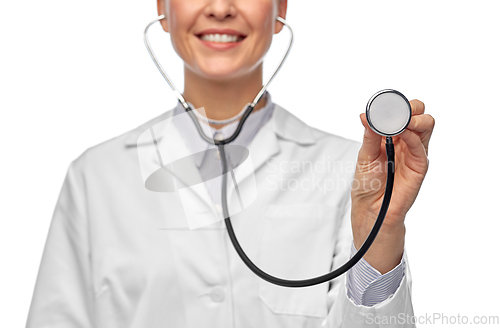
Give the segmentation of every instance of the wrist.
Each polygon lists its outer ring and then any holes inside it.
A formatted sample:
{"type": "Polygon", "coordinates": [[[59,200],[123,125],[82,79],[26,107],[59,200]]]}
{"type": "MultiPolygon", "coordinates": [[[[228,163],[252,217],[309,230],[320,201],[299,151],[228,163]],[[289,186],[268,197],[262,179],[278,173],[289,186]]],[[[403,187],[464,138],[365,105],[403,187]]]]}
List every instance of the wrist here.
{"type": "MultiPolygon", "coordinates": [[[[389,272],[401,262],[402,257],[404,250],[404,245],[406,229],[404,223],[389,225],[383,224],[376,238],[367,252],[363,257],[370,265],[382,274],[389,272]]],[[[374,221],[373,220],[364,224],[359,224],[355,227],[353,223],[353,238],[354,246],[359,250],[369,234],[372,230],[374,221]]]]}
{"type": "MultiPolygon", "coordinates": [[[[377,239],[390,239],[396,236],[404,236],[406,231],[404,222],[405,218],[404,217],[400,218],[386,217],[377,235],[377,239]]],[[[364,241],[373,228],[376,221],[376,217],[357,217],[353,214],[351,217],[351,223],[353,231],[353,236],[363,238],[363,242],[364,241]]]]}

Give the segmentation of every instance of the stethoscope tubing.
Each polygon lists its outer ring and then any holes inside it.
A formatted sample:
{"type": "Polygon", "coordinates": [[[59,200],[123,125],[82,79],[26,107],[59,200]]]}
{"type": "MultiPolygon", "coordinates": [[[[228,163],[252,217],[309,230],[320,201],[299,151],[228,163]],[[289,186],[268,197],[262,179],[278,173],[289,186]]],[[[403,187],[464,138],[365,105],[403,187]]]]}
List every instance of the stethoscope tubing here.
{"type": "MultiPolygon", "coordinates": [[[[371,246],[382,226],[389,207],[394,181],[395,166],[394,145],[391,137],[386,137],[386,143],[387,165],[387,176],[386,187],[382,204],[376,221],[370,233],[363,244],[353,257],[342,266],[324,275],[313,278],[301,280],[289,280],[276,277],[265,272],[256,266],[248,257],[240,245],[234,231],[228,211],[226,186],[227,184],[227,174],[223,174],[222,189],[222,206],[225,222],[229,237],[236,251],[239,256],[251,271],[261,278],[273,284],[292,288],[313,286],[319,284],[332,280],[347,272],[350,269],[364,256],[371,246]]],[[[223,144],[218,146],[220,154],[223,172],[227,172],[227,162],[223,144]]]]}
{"type": "MultiPolygon", "coordinates": [[[[286,21],[280,17],[276,19],[285,25],[290,32],[290,40],[289,45],[280,63],[268,82],[264,85],[251,103],[249,103],[243,113],[235,116],[236,120],[240,115],[241,117],[236,129],[230,137],[222,140],[215,140],[207,136],[204,132],[194,111],[178,90],[161,65],[153,51],[149,43],[147,33],[150,26],[166,17],[162,14],[146,26],[144,33],[144,41],[147,49],[156,66],[174,92],[180,103],[185,109],[190,116],[199,134],[205,141],[218,147],[220,155],[222,170],[222,181],[221,194],[224,219],[230,240],[237,253],[247,267],[259,277],[271,283],[282,286],[295,288],[300,287],[306,287],[316,285],[335,279],[349,270],[365,255],[373,243],[383,224],[389,206],[393,188],[395,168],[394,153],[394,145],[391,136],[386,138],[387,167],[387,176],[386,187],[382,204],[378,216],[370,233],[363,244],[353,257],[340,267],[324,275],[313,278],[301,280],[289,280],[276,277],[265,272],[256,266],[249,258],[244,251],[239,243],[233,228],[229,214],[227,200],[227,174],[228,170],[226,154],[224,146],[235,140],[241,131],[244,124],[256,105],[264,94],[269,85],[283,65],[290,51],[293,41],[293,31],[286,21]]],[[[215,124],[220,124],[220,122],[215,120],[211,120],[207,118],[206,121],[215,124]]]]}

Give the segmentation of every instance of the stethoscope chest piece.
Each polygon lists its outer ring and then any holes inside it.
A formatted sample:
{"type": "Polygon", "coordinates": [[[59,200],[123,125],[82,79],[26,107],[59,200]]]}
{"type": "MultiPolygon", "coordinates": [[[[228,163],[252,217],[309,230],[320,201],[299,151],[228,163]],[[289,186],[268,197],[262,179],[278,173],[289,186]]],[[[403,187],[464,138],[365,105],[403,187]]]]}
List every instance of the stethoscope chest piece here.
{"type": "Polygon", "coordinates": [[[401,93],[395,90],[390,89],[386,89],[378,92],[372,96],[367,105],[366,110],[367,121],[372,130],[378,134],[387,137],[395,136],[403,132],[411,121],[412,112],[411,111],[411,106],[407,98],[401,93]]]}

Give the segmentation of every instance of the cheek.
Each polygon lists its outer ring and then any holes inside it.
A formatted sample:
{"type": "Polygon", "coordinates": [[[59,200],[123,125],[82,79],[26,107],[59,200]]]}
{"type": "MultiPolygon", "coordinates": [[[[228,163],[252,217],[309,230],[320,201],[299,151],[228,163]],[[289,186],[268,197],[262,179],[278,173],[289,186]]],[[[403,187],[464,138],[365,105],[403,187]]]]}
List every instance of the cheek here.
{"type": "Polygon", "coordinates": [[[271,34],[275,31],[269,29],[274,21],[277,14],[277,8],[273,1],[261,1],[258,3],[251,2],[251,3],[246,2],[246,8],[242,11],[249,24],[255,28],[259,28],[263,30],[268,30],[271,34]]]}
{"type": "Polygon", "coordinates": [[[261,33],[266,33],[272,36],[274,32],[274,26],[275,18],[277,14],[277,10],[276,1],[272,0],[260,0],[248,1],[244,0],[242,5],[240,7],[240,12],[244,17],[246,21],[252,28],[252,30],[257,31],[261,33]]]}
{"type": "Polygon", "coordinates": [[[277,11],[276,0],[255,0],[253,1],[244,1],[244,7],[241,8],[241,12],[244,16],[246,22],[250,25],[253,32],[253,57],[263,57],[270,48],[275,29],[275,18],[277,15],[277,11]]]}
{"type": "Polygon", "coordinates": [[[193,25],[194,24],[199,11],[202,10],[200,6],[190,1],[182,0],[169,0],[167,6],[169,32],[173,48],[176,52],[184,61],[188,60],[191,56],[188,45],[188,39],[190,35],[190,30],[193,25]]]}

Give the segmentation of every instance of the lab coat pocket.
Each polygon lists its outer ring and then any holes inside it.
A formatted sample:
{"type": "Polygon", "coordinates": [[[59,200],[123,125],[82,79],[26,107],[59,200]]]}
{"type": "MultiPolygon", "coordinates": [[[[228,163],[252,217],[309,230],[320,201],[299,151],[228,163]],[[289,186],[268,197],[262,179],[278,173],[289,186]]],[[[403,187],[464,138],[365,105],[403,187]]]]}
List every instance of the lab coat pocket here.
{"type": "MultiPolygon", "coordinates": [[[[272,205],[267,207],[265,217],[265,224],[260,256],[260,264],[262,269],[273,276],[289,280],[303,280],[323,275],[331,270],[332,260],[334,249],[336,224],[338,220],[339,209],[336,205],[308,204],[272,205]]],[[[272,312],[279,314],[297,315],[317,317],[325,317],[328,311],[327,304],[328,283],[302,288],[291,288],[275,285],[261,279],[259,287],[259,296],[272,312]]]]}

